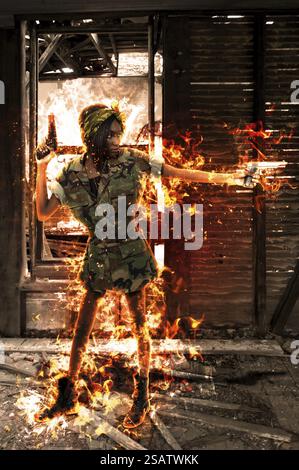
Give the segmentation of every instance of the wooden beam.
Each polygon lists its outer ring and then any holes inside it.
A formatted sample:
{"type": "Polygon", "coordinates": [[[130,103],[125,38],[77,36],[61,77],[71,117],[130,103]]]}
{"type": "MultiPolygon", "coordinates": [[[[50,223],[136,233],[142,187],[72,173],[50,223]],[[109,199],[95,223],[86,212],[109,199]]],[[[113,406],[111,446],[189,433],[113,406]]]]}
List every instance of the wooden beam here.
{"type": "MultiPolygon", "coordinates": [[[[69,64],[68,64],[64,58],[59,52],[55,51],[54,55],[56,56],[63,65],[64,67],[62,68],[66,67],[69,67],[70,68],[69,64]]],[[[61,67],[58,68],[61,69],[61,67]]]]}
{"type": "Polygon", "coordinates": [[[112,72],[111,72],[107,70],[103,70],[105,71],[97,72],[89,72],[85,71],[81,73],[76,73],[72,72],[68,73],[60,73],[42,74],[39,79],[42,82],[57,82],[57,80],[63,81],[64,80],[74,79],[78,78],[87,77],[91,78],[92,77],[96,77],[98,78],[104,75],[105,77],[109,76],[113,76],[112,72]]]}
{"type": "Polygon", "coordinates": [[[47,63],[57,49],[61,40],[62,34],[57,34],[47,47],[40,57],[39,60],[39,73],[41,73],[47,63]]]}
{"type": "Polygon", "coordinates": [[[155,75],[154,52],[154,22],[153,17],[149,17],[148,34],[148,112],[149,134],[149,149],[151,152],[154,148],[155,132],[155,75]]]}
{"type": "MultiPolygon", "coordinates": [[[[253,201],[259,201],[259,211],[253,206],[253,294],[254,322],[257,333],[261,337],[265,335],[266,327],[266,216],[265,193],[259,184],[253,191],[253,201]]],[[[265,85],[264,78],[265,30],[265,14],[255,15],[254,47],[254,79],[255,83],[254,96],[254,119],[256,122],[261,121],[264,125],[265,121],[265,85]]],[[[261,151],[264,143],[261,139],[258,144],[261,151]]],[[[258,159],[257,151],[253,158],[254,160],[258,159]]]]}
{"type": "Polygon", "coordinates": [[[162,31],[162,21],[161,16],[158,12],[155,16],[154,21],[154,54],[156,54],[159,48],[160,44],[161,37],[162,31]]]}
{"type": "Polygon", "coordinates": [[[62,63],[66,67],[71,68],[73,69],[75,73],[79,75],[82,71],[82,69],[78,61],[74,58],[73,53],[70,52],[65,43],[65,45],[59,47],[59,51],[57,50],[56,49],[54,53],[56,56],[62,63]]]}
{"type": "Polygon", "coordinates": [[[188,18],[179,16],[175,17],[168,17],[164,18],[163,31],[163,36],[164,42],[163,46],[164,64],[163,89],[163,137],[171,139],[176,139],[179,131],[185,132],[190,125],[191,119],[190,106],[191,108],[190,97],[190,70],[191,66],[190,59],[190,34],[188,18]]]}
{"type": "Polygon", "coordinates": [[[109,37],[113,51],[116,58],[118,57],[118,53],[115,39],[114,34],[110,33],[109,36],[109,37]]]}
{"type": "Polygon", "coordinates": [[[213,375],[206,375],[187,371],[175,370],[171,369],[167,370],[166,369],[162,371],[155,368],[151,371],[157,374],[162,373],[168,376],[178,378],[195,381],[200,381],[202,382],[204,380],[209,381],[213,381],[214,378],[213,375]]]}
{"type": "Polygon", "coordinates": [[[179,412],[179,413],[171,411],[171,413],[164,410],[158,410],[158,414],[164,416],[170,416],[173,418],[185,420],[199,423],[203,423],[209,426],[214,426],[217,428],[223,428],[232,431],[242,432],[260,437],[277,441],[290,442],[294,439],[294,434],[284,431],[284,430],[262,425],[255,424],[247,422],[235,420],[230,418],[226,418],[214,415],[210,415],[196,412],[196,413],[188,411],[186,414],[179,412]]]}
{"type": "MultiPolygon", "coordinates": [[[[26,178],[26,132],[28,124],[28,102],[26,82],[26,43],[27,21],[20,21],[20,66],[21,70],[20,77],[20,83],[21,91],[20,95],[21,99],[21,121],[20,125],[21,141],[21,155],[22,169],[21,171],[24,176],[20,181],[21,191],[23,195],[22,200],[22,217],[24,221],[23,229],[21,233],[23,250],[20,252],[23,256],[23,272],[27,274],[27,254],[26,217],[26,209],[28,211],[28,182],[26,178]]],[[[21,336],[25,329],[25,306],[23,300],[24,300],[21,290],[20,292],[20,309],[19,313],[20,323],[20,328],[19,332],[21,336]]]]}
{"type": "Polygon", "coordinates": [[[115,56],[117,65],[116,66],[116,74],[115,74],[117,77],[118,73],[119,57],[119,53],[118,52],[115,38],[113,34],[109,34],[109,38],[112,46],[113,52],[115,56]]]}
{"type": "Polygon", "coordinates": [[[99,35],[116,34],[133,35],[137,33],[143,34],[147,34],[147,24],[134,24],[112,25],[95,24],[74,26],[63,26],[54,24],[50,26],[44,27],[42,26],[38,27],[38,33],[71,33],[88,34],[95,33],[99,35]]]}
{"type": "Polygon", "coordinates": [[[260,413],[263,411],[259,408],[254,408],[246,406],[241,404],[233,403],[222,402],[208,399],[201,399],[189,397],[176,396],[172,396],[168,394],[159,394],[155,392],[152,396],[153,400],[165,401],[183,405],[185,406],[192,405],[197,407],[209,408],[218,410],[243,411],[254,413],[260,413]]]}
{"type": "Polygon", "coordinates": [[[20,332],[20,288],[26,273],[25,218],[24,202],[25,168],[24,130],[25,126],[25,26],[25,22],[18,23],[16,29],[0,29],[0,76],[5,85],[5,103],[0,105],[0,146],[1,150],[0,167],[1,180],[0,191],[0,280],[1,284],[0,299],[1,308],[0,323],[0,333],[5,336],[18,336],[20,332]]]}
{"type": "MultiPolygon", "coordinates": [[[[60,40],[63,34],[58,34],[53,40],[48,34],[47,41],[51,40],[46,49],[41,56],[40,56],[38,65],[39,67],[39,78],[40,78],[42,70],[44,70],[44,69],[51,57],[52,57],[54,53],[59,59],[61,61],[64,63],[64,59],[59,53],[57,50],[58,46],[59,48],[60,40]]],[[[29,85],[29,79],[27,79],[26,82],[26,87],[30,86],[29,85]]],[[[72,61],[73,65],[73,69],[74,67],[74,62],[71,57],[67,60],[72,61]]],[[[78,73],[79,70],[79,66],[75,68],[78,73]]],[[[64,51],[63,47],[61,51],[64,51]]],[[[38,44],[37,47],[38,49],[38,44]]]]}
{"type": "Polygon", "coordinates": [[[37,93],[38,71],[38,46],[36,30],[34,23],[31,21],[30,30],[30,48],[29,52],[30,56],[30,68],[29,91],[29,188],[30,192],[28,208],[29,214],[29,238],[30,260],[30,269],[31,279],[34,280],[33,268],[36,262],[36,221],[37,223],[34,198],[35,186],[36,164],[34,158],[35,149],[37,144],[37,93]]]}
{"type": "Polygon", "coordinates": [[[284,292],[276,308],[271,321],[271,330],[277,334],[281,334],[287,322],[298,299],[299,295],[299,261],[298,259],[293,274],[288,282],[284,292]]]}
{"type": "Polygon", "coordinates": [[[154,411],[150,413],[150,417],[153,423],[159,431],[167,443],[172,449],[177,450],[183,450],[181,446],[180,445],[160,418],[155,411],[154,411]]]}
{"type": "Polygon", "coordinates": [[[36,166],[34,154],[37,143],[38,119],[38,85],[40,70],[44,68],[57,47],[60,40],[61,36],[51,39],[52,41],[39,59],[39,50],[38,37],[35,22],[31,22],[32,28],[30,35],[30,64],[31,68],[29,78],[25,86],[29,86],[29,175],[30,185],[29,220],[30,224],[29,231],[29,238],[31,262],[31,267],[30,271],[31,279],[35,280],[34,267],[36,260],[42,260],[43,253],[44,223],[37,220],[35,203],[34,199],[36,179],[36,166]]]}
{"type": "MultiPolygon", "coordinates": [[[[159,354],[163,353],[168,354],[174,353],[181,354],[188,354],[191,348],[201,352],[204,356],[211,355],[241,355],[279,357],[284,357],[283,350],[277,342],[273,340],[248,340],[244,339],[238,340],[185,340],[152,340],[153,354],[159,354]]],[[[67,339],[61,339],[58,344],[55,339],[44,339],[40,338],[21,340],[14,338],[1,338],[2,345],[4,349],[5,353],[16,352],[35,352],[42,351],[55,354],[70,350],[71,341],[67,339]]],[[[110,354],[116,352],[122,355],[132,355],[131,349],[134,347],[134,343],[129,339],[116,341],[104,340],[97,340],[95,347],[90,344],[89,351],[99,354],[110,354]]],[[[28,283],[27,290],[33,292],[46,292],[48,285],[48,291],[59,292],[64,292],[69,281],[68,280],[60,281],[28,283]]]]}
{"type": "Polygon", "coordinates": [[[53,0],[50,2],[42,2],[39,0],[28,0],[25,2],[22,0],[12,0],[1,5],[2,14],[12,13],[21,15],[28,14],[52,14],[67,13],[68,15],[79,12],[88,14],[100,12],[112,13],[116,11],[124,13],[127,12],[150,11],[173,10],[178,11],[182,10],[221,11],[248,11],[265,9],[279,11],[289,9],[298,10],[298,4],[297,0],[286,0],[282,2],[279,0],[234,0],[233,5],[225,0],[185,0],[183,3],[179,0],[162,0],[141,0],[137,2],[133,0],[125,2],[122,0],[114,0],[113,3],[109,0],[84,0],[73,0],[70,2],[63,2],[60,0],[53,0]]]}
{"type": "Polygon", "coordinates": [[[28,377],[36,377],[37,373],[37,371],[33,372],[28,370],[18,368],[14,366],[7,364],[0,363],[0,370],[3,370],[7,372],[28,377]]]}
{"type": "Polygon", "coordinates": [[[97,33],[91,33],[90,36],[90,38],[94,46],[100,55],[100,56],[104,58],[113,75],[116,75],[116,68],[113,63],[111,59],[102,46],[100,40],[97,33]]]}
{"type": "MultiPolygon", "coordinates": [[[[122,15],[122,12],[114,10],[115,11],[110,11],[107,16],[107,12],[103,12],[99,11],[98,12],[92,11],[92,19],[96,21],[99,20],[106,26],[106,23],[102,21],[104,19],[106,22],[107,17],[114,19],[119,20],[121,16],[128,18],[137,17],[135,18],[145,17],[152,13],[152,10],[148,11],[137,11],[135,9],[131,10],[126,10],[125,15],[122,15]]],[[[60,22],[70,21],[70,16],[69,11],[64,13],[54,13],[51,15],[51,19],[60,22]]],[[[82,12],[80,13],[74,11],[71,16],[72,20],[82,20],[82,18],[87,18],[87,16],[82,16],[82,12]]],[[[40,13],[38,18],[40,22],[44,21],[49,22],[49,14],[40,13]]],[[[36,14],[28,13],[26,16],[27,21],[36,20],[36,14]]],[[[21,17],[24,15],[18,15],[21,17]]],[[[88,17],[90,18],[90,14],[88,17]]]]}
{"type": "MultiPolygon", "coordinates": [[[[134,46],[129,44],[124,44],[119,42],[117,48],[118,46],[118,53],[143,52],[148,52],[148,48],[146,43],[134,46]]],[[[96,52],[92,47],[87,48],[83,48],[78,52],[76,53],[79,53],[81,57],[86,58],[95,58],[96,56],[96,52]]],[[[108,48],[108,47],[104,48],[107,52],[108,48]]]]}
{"type": "Polygon", "coordinates": [[[26,197],[27,193],[26,168],[26,131],[28,119],[28,103],[26,89],[26,42],[27,22],[23,20],[19,22],[20,36],[19,49],[20,47],[20,75],[19,79],[20,95],[20,134],[21,140],[20,153],[21,175],[24,175],[20,180],[20,186],[22,197],[22,201],[21,205],[22,211],[21,223],[23,223],[21,237],[21,246],[20,255],[23,263],[22,270],[24,276],[27,271],[27,258],[26,235],[26,229],[25,225],[27,204],[26,197]]]}
{"type": "Polygon", "coordinates": [[[87,37],[79,43],[69,49],[69,54],[80,51],[86,46],[90,45],[90,39],[91,38],[87,37]]]}
{"type": "MultiPolygon", "coordinates": [[[[191,103],[190,99],[191,93],[191,79],[190,34],[189,19],[182,16],[169,17],[163,17],[163,55],[164,59],[163,66],[163,138],[170,141],[173,140],[178,144],[182,144],[179,134],[185,134],[187,130],[191,128],[191,103]]],[[[180,278],[186,280],[190,279],[190,262],[188,261],[191,251],[187,252],[184,249],[184,240],[170,240],[165,240],[165,265],[175,272],[176,279],[180,278]]],[[[173,295],[170,278],[168,278],[166,293],[166,300],[167,310],[166,319],[174,321],[178,311],[189,311],[190,297],[185,289],[182,289],[179,294],[173,295]]]]}
{"type": "MultiPolygon", "coordinates": [[[[87,430],[88,434],[95,437],[103,434],[107,436],[120,446],[127,450],[139,451],[142,450],[148,450],[137,442],[117,428],[113,426],[103,417],[90,410],[86,409],[85,413],[87,414],[85,416],[86,422],[88,418],[90,422],[87,430]]],[[[75,431],[77,429],[76,420],[68,426],[75,431]]],[[[82,432],[79,424],[79,432],[82,432]]]]}

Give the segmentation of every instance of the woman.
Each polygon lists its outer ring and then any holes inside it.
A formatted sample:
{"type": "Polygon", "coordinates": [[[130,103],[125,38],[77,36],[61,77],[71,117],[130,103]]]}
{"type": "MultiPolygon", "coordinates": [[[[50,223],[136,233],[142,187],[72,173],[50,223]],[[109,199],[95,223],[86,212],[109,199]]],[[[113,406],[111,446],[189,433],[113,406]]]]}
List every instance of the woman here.
{"type": "MultiPolygon", "coordinates": [[[[77,402],[76,383],[85,349],[94,323],[98,299],[103,296],[108,289],[116,289],[126,294],[133,322],[132,330],[138,345],[138,371],[134,376],[133,404],[123,423],[125,428],[134,428],[141,424],[150,408],[149,392],[150,338],[146,323],[144,286],[158,275],[157,265],[151,249],[145,240],[141,239],[134,240],[126,238],[98,238],[95,232],[97,223],[100,219],[96,210],[99,203],[111,203],[117,214],[119,196],[126,196],[127,206],[138,201],[141,190],[141,179],[143,175],[152,173],[169,178],[179,178],[190,182],[243,185],[245,174],[235,173],[212,173],[199,170],[180,169],[149,159],[147,154],[130,148],[120,150],[120,141],[124,128],[124,117],[117,109],[95,104],[84,109],[79,117],[82,138],[86,151],[83,155],[75,157],[70,163],[66,164],[51,187],[52,195],[48,200],[46,181],[46,168],[53,155],[50,148],[45,143],[37,148],[37,165],[36,202],[37,216],[40,221],[45,221],[57,210],[60,204],[68,206],[75,217],[87,227],[90,233],[85,256],[79,276],[85,285],[86,289],[77,320],[72,344],[68,375],[58,380],[58,397],[54,405],[41,413],[39,420],[48,419],[65,412],[72,412],[77,402]]],[[[123,221],[117,221],[117,227],[123,221]]],[[[252,185],[258,181],[254,179],[252,185]]]]}

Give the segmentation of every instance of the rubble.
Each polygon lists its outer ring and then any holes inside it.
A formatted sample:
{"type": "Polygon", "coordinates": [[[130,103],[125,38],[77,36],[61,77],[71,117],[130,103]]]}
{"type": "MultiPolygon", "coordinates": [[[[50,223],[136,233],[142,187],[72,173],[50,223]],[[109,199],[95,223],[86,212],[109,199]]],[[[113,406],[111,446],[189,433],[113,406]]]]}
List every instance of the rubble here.
{"type": "Polygon", "coordinates": [[[87,403],[85,417],[79,426],[76,422],[76,417],[66,417],[64,424],[57,425],[54,432],[44,431],[39,434],[38,428],[28,424],[16,406],[18,397],[29,389],[35,391],[36,396],[43,398],[47,385],[47,374],[42,378],[37,378],[38,371],[46,369],[48,361],[59,357],[51,353],[45,354],[40,348],[38,352],[8,353],[6,357],[11,359],[2,364],[0,375],[0,449],[34,449],[45,448],[58,449],[62,448],[75,449],[180,449],[260,449],[297,448],[299,439],[299,419],[295,419],[299,392],[299,384],[297,380],[297,368],[290,364],[287,356],[277,356],[276,349],[272,357],[233,354],[219,355],[208,355],[202,362],[184,358],[175,366],[167,390],[158,388],[163,385],[160,377],[153,370],[151,385],[151,402],[154,411],[140,428],[131,432],[123,429],[121,423],[131,403],[131,389],[125,375],[127,372],[120,359],[118,371],[116,362],[105,373],[113,375],[114,383],[111,393],[111,401],[118,397],[118,406],[106,411],[104,404],[90,408],[87,403]],[[63,435],[63,447],[60,439],[63,435]]]}

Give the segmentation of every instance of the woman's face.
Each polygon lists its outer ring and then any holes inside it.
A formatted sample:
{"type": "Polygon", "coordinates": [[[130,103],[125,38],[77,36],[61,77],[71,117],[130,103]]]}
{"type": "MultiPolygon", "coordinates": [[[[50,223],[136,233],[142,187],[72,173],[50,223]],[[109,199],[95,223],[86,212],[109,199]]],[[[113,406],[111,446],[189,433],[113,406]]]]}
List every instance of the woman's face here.
{"type": "Polygon", "coordinates": [[[122,130],[121,126],[117,120],[113,120],[111,124],[110,129],[107,140],[107,145],[108,153],[110,157],[115,158],[118,156],[120,148],[120,142],[122,135],[122,130]]]}

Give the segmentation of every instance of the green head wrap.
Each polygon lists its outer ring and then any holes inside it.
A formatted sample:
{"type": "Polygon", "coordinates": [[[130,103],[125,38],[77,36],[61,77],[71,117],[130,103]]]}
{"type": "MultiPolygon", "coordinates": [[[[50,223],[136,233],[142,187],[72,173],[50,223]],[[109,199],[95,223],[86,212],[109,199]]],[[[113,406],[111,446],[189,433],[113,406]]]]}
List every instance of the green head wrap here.
{"type": "Polygon", "coordinates": [[[84,135],[87,140],[92,136],[96,134],[101,126],[106,120],[112,116],[114,116],[116,120],[120,123],[123,131],[125,123],[125,116],[123,112],[122,114],[116,106],[112,106],[111,108],[107,108],[97,109],[90,113],[84,120],[83,125],[84,135]]]}

